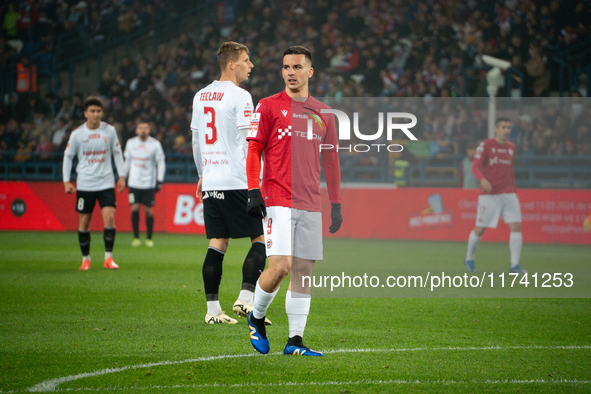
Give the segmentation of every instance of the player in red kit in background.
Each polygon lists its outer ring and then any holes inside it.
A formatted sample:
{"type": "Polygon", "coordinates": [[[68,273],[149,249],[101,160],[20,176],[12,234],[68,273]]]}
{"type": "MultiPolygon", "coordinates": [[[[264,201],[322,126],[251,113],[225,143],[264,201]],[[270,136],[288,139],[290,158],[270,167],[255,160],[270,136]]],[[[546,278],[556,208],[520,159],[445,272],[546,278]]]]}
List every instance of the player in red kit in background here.
{"type": "Polygon", "coordinates": [[[303,286],[303,276],[310,276],[315,262],[322,259],[322,223],[320,189],[320,160],[324,168],[331,206],[331,233],[338,231],[342,222],[340,199],[340,171],[337,148],[338,140],[333,116],[320,116],[320,109],[331,108],[308,95],[308,81],[313,74],[311,53],[303,46],[293,46],[284,51],[282,74],[286,87],[284,91],[260,101],[253,114],[248,136],[249,148],[247,160],[248,198],[247,210],[251,216],[264,219],[263,224],[267,253],[269,260],[268,268],[262,273],[256,285],[253,310],[248,317],[251,344],[259,353],[266,354],[271,350],[264,323],[266,312],[278,291],[282,280],[291,272],[291,281],[287,292],[285,305],[289,326],[289,337],[283,353],[310,356],[324,356],[319,352],[313,351],[304,345],[302,338],[311,302],[309,285],[303,286]],[[263,151],[264,166],[263,170],[262,193],[259,187],[260,162],[263,151]],[[334,148],[320,152],[320,144],[334,148]],[[313,122],[313,113],[323,122],[313,122]]]}
{"type": "Polygon", "coordinates": [[[469,235],[467,254],[464,263],[468,272],[476,272],[474,261],[475,251],[482,235],[487,227],[496,229],[500,215],[511,230],[509,245],[511,265],[510,272],[515,273],[527,273],[519,265],[519,261],[522,247],[521,216],[519,201],[516,194],[515,178],[512,166],[514,161],[515,145],[507,140],[511,132],[511,120],[501,117],[496,120],[494,129],[495,137],[482,141],[478,147],[475,155],[472,171],[480,183],[481,191],[478,201],[478,208],[475,228],[469,235]]]}

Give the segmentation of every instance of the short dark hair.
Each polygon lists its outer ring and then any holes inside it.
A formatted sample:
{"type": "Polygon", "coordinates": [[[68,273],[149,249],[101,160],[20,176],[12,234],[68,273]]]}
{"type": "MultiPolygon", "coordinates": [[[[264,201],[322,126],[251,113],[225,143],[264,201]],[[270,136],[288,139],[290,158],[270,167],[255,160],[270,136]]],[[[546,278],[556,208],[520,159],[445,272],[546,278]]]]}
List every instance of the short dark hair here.
{"type": "Polygon", "coordinates": [[[101,99],[95,96],[89,96],[84,100],[83,105],[84,111],[86,111],[87,110],[89,106],[97,106],[104,110],[103,104],[101,99]]]}
{"type": "Polygon", "coordinates": [[[294,54],[295,55],[305,55],[305,58],[310,62],[308,63],[312,64],[312,55],[311,53],[306,47],[297,45],[296,46],[292,46],[285,50],[283,54],[283,57],[294,54]]]}
{"type": "Polygon", "coordinates": [[[242,44],[236,42],[230,41],[222,44],[218,50],[217,55],[218,63],[221,70],[223,71],[226,67],[229,61],[237,61],[240,55],[243,51],[250,55],[248,47],[242,44]]]}
{"type": "Polygon", "coordinates": [[[506,117],[497,117],[495,123],[495,127],[499,125],[502,122],[507,122],[511,123],[512,122],[510,118],[506,117]]]}
{"type": "Polygon", "coordinates": [[[465,150],[474,149],[476,149],[478,145],[476,142],[472,141],[468,141],[465,146],[465,150]]]}

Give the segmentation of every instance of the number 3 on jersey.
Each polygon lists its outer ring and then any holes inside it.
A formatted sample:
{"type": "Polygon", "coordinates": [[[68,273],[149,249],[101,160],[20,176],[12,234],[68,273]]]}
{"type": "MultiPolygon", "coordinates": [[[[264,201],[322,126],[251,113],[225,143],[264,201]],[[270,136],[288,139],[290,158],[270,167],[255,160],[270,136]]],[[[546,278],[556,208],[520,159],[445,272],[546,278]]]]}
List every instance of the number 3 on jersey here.
{"type": "Polygon", "coordinates": [[[205,135],[205,140],[206,144],[211,145],[215,144],[217,141],[217,129],[215,125],[215,111],[213,107],[204,107],[204,114],[211,114],[211,121],[207,123],[206,122],[206,127],[212,132],[206,132],[205,135]]]}

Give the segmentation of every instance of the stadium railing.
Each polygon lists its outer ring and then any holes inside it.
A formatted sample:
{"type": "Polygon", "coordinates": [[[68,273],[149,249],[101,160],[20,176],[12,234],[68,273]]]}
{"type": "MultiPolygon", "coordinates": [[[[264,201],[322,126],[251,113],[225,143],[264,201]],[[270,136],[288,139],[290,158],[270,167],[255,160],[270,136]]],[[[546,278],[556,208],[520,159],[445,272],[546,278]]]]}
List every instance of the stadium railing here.
{"type": "MultiPolygon", "coordinates": [[[[461,185],[459,177],[461,173],[460,168],[463,155],[455,155],[442,158],[435,156],[407,166],[400,172],[396,172],[395,163],[390,161],[387,155],[377,156],[361,154],[354,156],[341,156],[342,182],[369,183],[395,183],[399,186],[440,187],[457,187],[461,185]]],[[[517,186],[521,188],[591,188],[591,156],[556,157],[543,155],[516,155],[514,168],[517,186]]],[[[62,181],[62,153],[24,153],[29,158],[24,161],[14,161],[19,154],[15,152],[1,152],[0,157],[0,180],[47,181],[62,181]]],[[[165,182],[184,183],[196,183],[199,179],[191,154],[168,154],[166,158],[166,167],[165,182]]],[[[75,171],[71,179],[75,179],[75,171]]]]}
{"type": "Polygon", "coordinates": [[[567,47],[556,53],[551,56],[551,60],[558,64],[559,80],[559,92],[561,98],[565,92],[568,92],[568,96],[572,96],[573,91],[579,91],[579,81],[582,74],[586,74],[586,96],[591,98],[591,38],[567,47]]]}

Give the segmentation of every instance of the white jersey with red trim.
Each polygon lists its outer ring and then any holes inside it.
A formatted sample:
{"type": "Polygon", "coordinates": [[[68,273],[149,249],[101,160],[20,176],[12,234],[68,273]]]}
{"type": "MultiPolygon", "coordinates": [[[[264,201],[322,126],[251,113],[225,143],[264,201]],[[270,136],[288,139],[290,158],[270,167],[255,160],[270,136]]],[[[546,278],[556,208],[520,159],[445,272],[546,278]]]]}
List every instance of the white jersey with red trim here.
{"type": "Polygon", "coordinates": [[[250,93],[228,81],[215,81],[195,94],[193,105],[191,127],[193,134],[193,150],[195,163],[202,181],[202,190],[207,191],[247,189],[246,166],[246,157],[248,149],[246,138],[253,106],[252,99],[250,93]]]}
{"type": "Polygon", "coordinates": [[[121,147],[115,128],[102,121],[97,129],[89,129],[85,123],[72,132],[64,153],[63,170],[63,181],[69,183],[73,158],[77,155],[78,161],[76,169],[77,177],[76,181],[77,189],[83,191],[95,191],[113,188],[115,181],[112,166],[111,156],[113,156],[118,174],[123,177],[124,171],[124,165],[121,147]]]}
{"type": "Polygon", "coordinates": [[[165,173],[165,159],[163,149],[161,143],[156,139],[152,137],[148,137],[146,141],[143,141],[137,136],[127,141],[124,154],[125,162],[125,169],[124,176],[128,176],[128,186],[133,188],[142,189],[150,189],[155,187],[157,181],[163,182],[165,173]]]}

